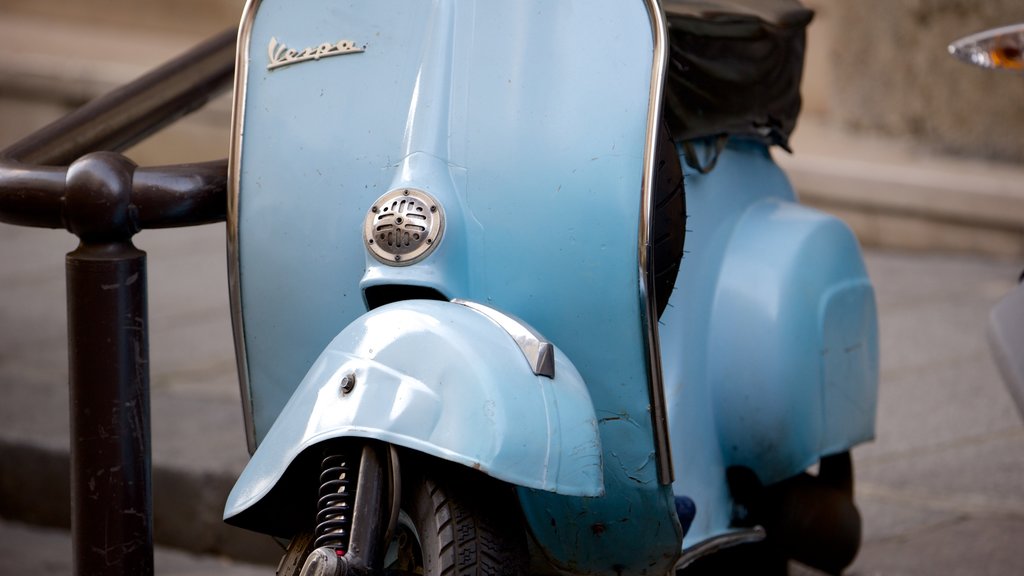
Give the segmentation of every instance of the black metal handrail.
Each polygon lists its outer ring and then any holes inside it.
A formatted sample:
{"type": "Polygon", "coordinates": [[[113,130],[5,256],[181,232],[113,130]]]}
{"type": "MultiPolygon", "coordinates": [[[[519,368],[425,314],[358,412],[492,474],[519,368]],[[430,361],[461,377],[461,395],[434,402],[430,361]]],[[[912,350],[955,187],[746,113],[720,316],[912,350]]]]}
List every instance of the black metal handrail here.
{"type": "Polygon", "coordinates": [[[75,574],[140,575],[153,574],[153,551],[146,255],[132,244],[131,237],[143,229],[177,227],[224,221],[226,212],[227,160],[141,169],[119,152],[199,107],[228,87],[233,76],[235,32],[229,29],[134,81],[95,100],[0,152],[0,222],[31,227],[65,228],[81,239],[78,248],[66,256],[71,444],[72,537],[75,574]],[[103,482],[89,481],[102,476],[103,482]]]}
{"type": "MultiPolygon", "coordinates": [[[[182,227],[224,221],[226,213],[227,160],[209,162],[133,169],[128,205],[133,207],[132,224],[135,230],[182,227]]],[[[49,228],[67,228],[74,218],[67,203],[67,183],[70,167],[31,166],[7,160],[0,160],[0,222],[23,226],[49,228]]]]}

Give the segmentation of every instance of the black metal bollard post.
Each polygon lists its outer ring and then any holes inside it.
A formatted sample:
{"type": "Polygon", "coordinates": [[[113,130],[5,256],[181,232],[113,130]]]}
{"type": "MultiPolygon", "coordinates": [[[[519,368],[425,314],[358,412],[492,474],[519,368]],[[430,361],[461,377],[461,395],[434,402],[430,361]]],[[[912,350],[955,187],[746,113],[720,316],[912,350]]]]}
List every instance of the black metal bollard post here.
{"type": "Polygon", "coordinates": [[[153,550],[146,257],[130,240],[140,229],[179,227],[224,221],[227,161],[138,169],[130,160],[116,153],[104,152],[87,155],[66,168],[28,166],[0,158],[0,222],[18,225],[67,229],[80,238],[79,248],[67,255],[69,381],[71,404],[72,526],[75,574],[113,576],[153,574],[153,550]]]}
{"type": "Polygon", "coordinates": [[[130,201],[135,164],[117,153],[89,154],[68,167],[64,214],[65,226],[82,240],[78,248],[66,256],[71,416],[72,526],[74,563],[76,575],[153,575],[153,549],[150,418],[146,281],[146,255],[132,245],[131,236],[137,231],[136,212],[130,201]]]}
{"type": "Polygon", "coordinates": [[[66,258],[71,415],[72,528],[75,575],[152,575],[153,550],[146,257],[130,240],[140,229],[180,227],[225,221],[227,162],[221,161],[136,170],[135,164],[119,154],[103,152],[86,155],[66,169],[57,166],[95,149],[123,150],[198,107],[229,85],[233,75],[236,30],[228,30],[136,80],[105,95],[0,152],[0,223],[49,228],[65,227],[80,238],[80,246],[66,258]]]}

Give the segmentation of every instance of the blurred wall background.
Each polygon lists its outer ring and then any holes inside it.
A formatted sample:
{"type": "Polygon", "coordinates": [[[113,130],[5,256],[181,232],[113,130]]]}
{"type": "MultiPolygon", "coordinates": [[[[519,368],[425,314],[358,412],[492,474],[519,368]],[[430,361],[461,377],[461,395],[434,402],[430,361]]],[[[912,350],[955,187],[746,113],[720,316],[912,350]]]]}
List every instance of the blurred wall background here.
{"type": "MultiPolygon", "coordinates": [[[[208,37],[238,24],[245,0],[0,0],[0,145],[12,142],[93,98],[135,78],[208,37]]],[[[141,164],[158,164],[222,158],[227,156],[230,97],[224,96],[191,117],[130,151],[128,155],[141,164]]]]}
{"type": "MultiPolygon", "coordinates": [[[[1024,2],[1015,0],[803,0],[818,13],[810,29],[804,85],[804,112],[793,140],[796,155],[776,154],[806,202],[844,217],[865,244],[914,249],[955,250],[1024,258],[1024,76],[980,70],[954,60],[945,49],[950,41],[983,29],[1024,21],[1024,2]]],[[[11,142],[91,98],[133,78],[218,31],[238,24],[244,0],[0,0],[0,144],[11,142]]],[[[140,164],[159,164],[226,157],[231,98],[224,96],[203,110],[127,153],[140,164]]]]}
{"type": "Polygon", "coordinates": [[[1010,0],[804,0],[818,13],[809,33],[808,66],[805,85],[806,111],[851,130],[912,139],[937,152],[1024,163],[1024,77],[1008,73],[995,73],[961,63],[948,55],[946,48],[951,41],[982,30],[1024,22],[1024,1],[1010,0]]]}

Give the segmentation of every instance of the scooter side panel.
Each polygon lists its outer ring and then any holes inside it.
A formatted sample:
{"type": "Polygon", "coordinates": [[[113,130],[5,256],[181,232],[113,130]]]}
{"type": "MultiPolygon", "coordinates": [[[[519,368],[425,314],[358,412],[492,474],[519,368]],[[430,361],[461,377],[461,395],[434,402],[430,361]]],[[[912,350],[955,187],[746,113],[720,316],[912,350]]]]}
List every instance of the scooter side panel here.
{"type": "Polygon", "coordinates": [[[377,308],[346,327],[318,358],[261,444],[229,496],[224,517],[248,528],[286,534],[289,527],[275,520],[263,526],[259,518],[275,518],[271,493],[296,457],[309,447],[329,439],[352,436],[382,440],[468,466],[510,483],[570,495],[595,497],[603,494],[601,444],[590,397],[582,378],[564,354],[556,350],[554,378],[535,375],[512,337],[485,315],[459,304],[411,299],[377,308]],[[348,391],[344,390],[346,376],[355,380],[348,391]]]}
{"type": "Polygon", "coordinates": [[[726,464],[750,467],[766,485],[799,473],[826,454],[839,452],[873,437],[878,370],[874,296],[854,237],[845,224],[835,218],[791,202],[769,199],[752,204],[741,217],[732,234],[719,280],[712,314],[716,320],[711,330],[708,384],[712,391],[716,423],[726,464]]]}
{"type": "MultiPolygon", "coordinates": [[[[877,342],[873,296],[856,242],[846,227],[832,218],[796,205],[796,196],[784,173],[772,160],[765,145],[733,138],[721,153],[716,168],[707,175],[689,169],[686,175],[688,217],[687,251],[675,290],[662,320],[662,354],[676,469],[675,493],[693,498],[698,512],[684,542],[687,548],[728,531],[734,506],[725,479],[726,467],[741,463],[752,466],[766,482],[800,472],[820,455],[844,450],[872,435],[877,384],[877,342]],[[768,438],[775,438],[773,449],[765,453],[741,447],[763,445],[768,438]],[[792,447],[777,437],[784,431],[794,434],[792,447]]],[[[713,153],[713,142],[692,142],[701,158],[713,153]]]]}

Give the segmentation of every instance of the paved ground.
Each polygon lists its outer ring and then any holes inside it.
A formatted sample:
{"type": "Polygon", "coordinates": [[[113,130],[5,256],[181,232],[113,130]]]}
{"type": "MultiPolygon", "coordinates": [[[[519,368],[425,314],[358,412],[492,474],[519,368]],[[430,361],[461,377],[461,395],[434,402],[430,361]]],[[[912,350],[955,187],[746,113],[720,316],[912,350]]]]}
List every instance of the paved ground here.
{"type": "MultiPolygon", "coordinates": [[[[29,574],[44,575],[56,575],[71,574],[73,566],[71,542],[67,532],[50,528],[43,528],[14,523],[0,519],[0,576],[21,576],[29,574]]],[[[202,556],[158,546],[154,555],[155,572],[161,576],[264,576],[274,574],[270,566],[247,564],[214,556],[202,556]]]]}
{"type": "MultiPolygon", "coordinates": [[[[855,451],[860,504],[866,521],[863,550],[850,575],[1023,574],[1024,556],[1019,550],[1024,526],[1024,429],[990,359],[983,335],[987,311],[1012,286],[1023,263],[936,254],[927,255],[871,251],[866,258],[878,291],[882,345],[882,379],[877,442],[855,451]]],[[[222,226],[208,226],[186,231],[144,232],[136,242],[149,253],[154,471],[157,541],[207,554],[224,554],[258,563],[271,562],[278,552],[268,540],[221,526],[219,518],[223,496],[246,459],[228,318],[222,226]]],[[[0,448],[0,517],[58,526],[67,521],[67,413],[63,256],[76,242],[66,232],[32,230],[0,225],[0,448]]],[[[0,525],[0,574],[20,574],[49,565],[65,571],[69,544],[66,532],[48,532],[4,521],[0,525]]],[[[270,567],[228,565],[222,560],[162,552],[157,561],[162,574],[271,573],[270,567]]]]}
{"type": "Polygon", "coordinates": [[[983,334],[989,307],[1011,288],[1022,265],[942,255],[921,256],[873,252],[868,257],[869,270],[877,286],[880,311],[882,370],[877,442],[855,451],[860,505],[865,519],[865,544],[850,573],[859,575],[994,574],[1024,574],[1024,556],[1019,549],[1024,531],[1024,428],[993,364],[983,334]]]}

